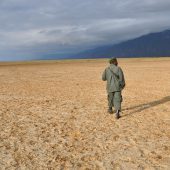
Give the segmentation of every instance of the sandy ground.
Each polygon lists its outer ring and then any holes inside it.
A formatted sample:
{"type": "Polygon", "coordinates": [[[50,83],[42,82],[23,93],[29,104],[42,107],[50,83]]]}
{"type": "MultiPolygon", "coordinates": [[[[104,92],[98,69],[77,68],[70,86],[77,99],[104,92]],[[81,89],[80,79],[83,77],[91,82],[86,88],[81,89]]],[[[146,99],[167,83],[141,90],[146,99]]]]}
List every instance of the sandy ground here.
{"type": "Polygon", "coordinates": [[[105,86],[105,82],[101,81],[101,75],[107,64],[106,60],[78,61],[72,61],[33,63],[10,65],[0,65],[0,170],[6,169],[27,170],[33,169],[38,170],[44,169],[79,170],[92,169],[110,170],[114,169],[131,170],[139,169],[140,170],[169,170],[170,168],[170,58],[163,58],[161,59],[120,59],[119,63],[124,71],[127,85],[123,93],[123,105],[122,118],[117,120],[111,115],[107,113],[107,104],[105,86]]]}

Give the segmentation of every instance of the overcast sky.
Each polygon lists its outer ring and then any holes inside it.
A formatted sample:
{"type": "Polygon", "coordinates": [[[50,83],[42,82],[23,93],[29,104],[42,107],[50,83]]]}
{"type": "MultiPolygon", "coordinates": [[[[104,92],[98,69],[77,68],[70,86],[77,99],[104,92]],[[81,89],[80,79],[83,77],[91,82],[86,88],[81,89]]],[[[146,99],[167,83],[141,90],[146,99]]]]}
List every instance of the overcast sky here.
{"type": "Polygon", "coordinates": [[[93,0],[0,0],[0,60],[26,60],[38,58],[44,54],[65,53],[74,52],[107,44],[112,44],[139,36],[144,34],[170,29],[170,0],[93,0]]]}

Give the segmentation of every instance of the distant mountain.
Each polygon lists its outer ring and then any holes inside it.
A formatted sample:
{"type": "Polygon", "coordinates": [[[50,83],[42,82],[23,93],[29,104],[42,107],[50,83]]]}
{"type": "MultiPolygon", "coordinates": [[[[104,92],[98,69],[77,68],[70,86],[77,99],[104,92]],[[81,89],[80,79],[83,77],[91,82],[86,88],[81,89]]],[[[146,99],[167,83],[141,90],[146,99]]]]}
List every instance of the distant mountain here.
{"type": "Polygon", "coordinates": [[[166,30],[166,31],[155,33],[148,34],[143,36],[114,45],[112,45],[104,46],[89,50],[79,53],[70,57],[71,58],[105,58],[113,56],[120,57],[163,57],[170,56],[170,30],[166,30]]]}

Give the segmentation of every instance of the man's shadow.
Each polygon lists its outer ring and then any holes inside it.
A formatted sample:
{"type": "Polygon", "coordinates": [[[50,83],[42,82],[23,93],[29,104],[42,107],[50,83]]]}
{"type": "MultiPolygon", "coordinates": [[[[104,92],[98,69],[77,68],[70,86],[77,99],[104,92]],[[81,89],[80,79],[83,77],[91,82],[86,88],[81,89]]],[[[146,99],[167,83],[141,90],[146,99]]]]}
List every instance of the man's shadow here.
{"type": "Polygon", "coordinates": [[[148,109],[155,106],[162,104],[163,104],[170,101],[170,96],[166,96],[168,97],[165,97],[159,100],[153,101],[151,102],[138,105],[123,109],[122,111],[133,110],[135,110],[135,111],[132,112],[123,116],[123,117],[136,113],[140,112],[146,109],[148,109]],[[136,110],[134,109],[138,109],[136,110]]]}

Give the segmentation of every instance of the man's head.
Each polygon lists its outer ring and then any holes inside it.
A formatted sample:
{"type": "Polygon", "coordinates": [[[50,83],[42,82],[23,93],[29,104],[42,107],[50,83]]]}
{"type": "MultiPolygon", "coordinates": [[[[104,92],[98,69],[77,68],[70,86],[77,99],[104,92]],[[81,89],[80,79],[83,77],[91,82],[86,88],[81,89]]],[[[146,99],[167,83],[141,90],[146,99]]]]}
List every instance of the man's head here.
{"type": "Polygon", "coordinates": [[[117,59],[115,58],[111,58],[109,61],[110,64],[113,64],[117,66],[118,64],[117,59]]]}

